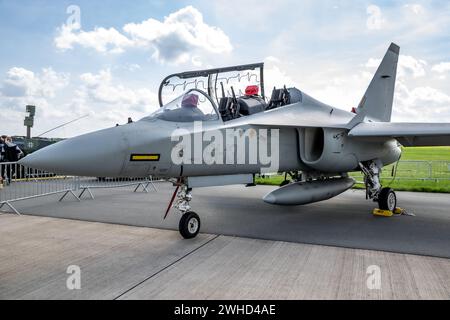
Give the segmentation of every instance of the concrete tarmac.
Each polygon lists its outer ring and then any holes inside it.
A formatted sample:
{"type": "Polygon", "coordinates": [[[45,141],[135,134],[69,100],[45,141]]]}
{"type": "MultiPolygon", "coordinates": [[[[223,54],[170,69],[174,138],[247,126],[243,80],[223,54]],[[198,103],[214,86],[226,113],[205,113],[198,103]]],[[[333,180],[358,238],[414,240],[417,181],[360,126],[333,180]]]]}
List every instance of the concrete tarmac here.
{"type": "MultiPolygon", "coordinates": [[[[350,191],[330,200],[310,205],[293,207],[282,207],[265,204],[261,198],[276,187],[260,186],[247,188],[243,186],[226,186],[224,187],[200,188],[193,191],[194,199],[191,203],[193,210],[200,215],[202,224],[201,232],[212,234],[281,241],[383,251],[450,258],[450,194],[441,194],[397,192],[398,204],[417,216],[398,216],[390,218],[374,217],[371,213],[376,204],[366,200],[363,191],[350,191]]],[[[24,214],[55,217],[177,230],[180,215],[173,209],[166,221],[162,219],[174,188],[169,183],[157,183],[158,192],[142,193],[132,193],[133,188],[115,189],[93,189],[95,200],[88,199],[78,202],[68,197],[62,203],[57,202],[58,196],[25,201],[13,204],[24,214]]]]}
{"type": "Polygon", "coordinates": [[[0,299],[271,299],[450,299],[450,260],[446,259],[375,251],[343,248],[203,234],[192,240],[183,240],[176,231],[41,217],[8,215],[0,215],[0,299]],[[72,275],[67,273],[68,266],[78,266],[80,271],[80,288],[72,290],[67,287],[72,275]],[[380,286],[372,279],[379,274],[380,286]]]}

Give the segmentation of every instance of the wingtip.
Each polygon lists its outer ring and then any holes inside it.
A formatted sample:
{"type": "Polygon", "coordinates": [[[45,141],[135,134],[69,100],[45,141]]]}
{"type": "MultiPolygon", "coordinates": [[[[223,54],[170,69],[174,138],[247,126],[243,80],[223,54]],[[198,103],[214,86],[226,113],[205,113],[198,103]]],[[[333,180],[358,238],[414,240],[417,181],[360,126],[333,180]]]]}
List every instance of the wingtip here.
{"type": "Polygon", "coordinates": [[[396,45],[398,44],[392,43],[391,44],[389,48],[389,51],[391,51],[397,54],[401,53],[400,52],[400,46],[396,45]]]}

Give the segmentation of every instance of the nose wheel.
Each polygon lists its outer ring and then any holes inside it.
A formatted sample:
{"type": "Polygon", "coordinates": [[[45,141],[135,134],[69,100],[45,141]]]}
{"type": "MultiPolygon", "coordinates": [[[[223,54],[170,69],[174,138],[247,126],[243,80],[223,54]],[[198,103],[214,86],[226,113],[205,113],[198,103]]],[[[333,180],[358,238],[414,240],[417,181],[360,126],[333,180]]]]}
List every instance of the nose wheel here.
{"type": "Polygon", "coordinates": [[[199,233],[201,224],[199,216],[194,212],[185,212],[187,213],[183,214],[180,220],[179,225],[179,231],[182,236],[186,239],[190,239],[195,238],[198,234],[199,233]]]}

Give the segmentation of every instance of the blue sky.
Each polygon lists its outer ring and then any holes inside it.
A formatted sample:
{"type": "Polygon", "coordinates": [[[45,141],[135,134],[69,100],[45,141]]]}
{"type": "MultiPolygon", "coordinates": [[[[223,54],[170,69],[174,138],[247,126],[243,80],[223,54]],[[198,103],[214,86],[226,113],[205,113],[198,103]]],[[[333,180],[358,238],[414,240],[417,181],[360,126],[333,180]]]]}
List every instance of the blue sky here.
{"type": "Polygon", "coordinates": [[[128,116],[138,119],[157,109],[156,94],[159,83],[166,75],[175,72],[203,68],[264,61],[266,65],[266,81],[271,85],[293,85],[327,103],[348,110],[357,105],[379,61],[392,40],[401,46],[401,56],[394,112],[394,121],[450,121],[450,1],[353,1],[347,0],[305,1],[279,0],[276,4],[271,1],[162,1],[140,0],[128,1],[110,0],[102,1],[0,0],[0,132],[10,134],[23,134],[25,130],[22,126],[25,104],[36,104],[38,108],[34,133],[38,133],[82,115],[89,114],[87,118],[70,126],[53,132],[51,136],[67,137],[125,122],[128,116]],[[68,14],[67,9],[75,4],[80,11],[80,25],[71,24],[74,11],[68,14]]]}

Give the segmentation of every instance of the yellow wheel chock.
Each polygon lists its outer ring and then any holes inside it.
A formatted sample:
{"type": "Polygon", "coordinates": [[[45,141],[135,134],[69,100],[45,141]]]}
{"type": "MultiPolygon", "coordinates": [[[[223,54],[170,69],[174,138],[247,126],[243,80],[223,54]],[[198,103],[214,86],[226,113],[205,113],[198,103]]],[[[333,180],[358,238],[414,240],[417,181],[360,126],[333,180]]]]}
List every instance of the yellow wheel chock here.
{"type": "Polygon", "coordinates": [[[400,208],[396,208],[394,211],[394,212],[387,210],[382,210],[377,208],[373,210],[373,215],[378,216],[387,217],[391,217],[394,215],[402,215],[406,213],[406,212],[404,209],[400,208]]]}
{"type": "Polygon", "coordinates": [[[373,211],[373,215],[376,216],[389,217],[391,217],[395,214],[392,211],[388,210],[383,210],[376,208],[373,211]]]}

